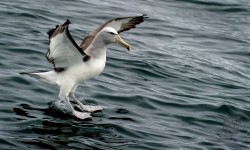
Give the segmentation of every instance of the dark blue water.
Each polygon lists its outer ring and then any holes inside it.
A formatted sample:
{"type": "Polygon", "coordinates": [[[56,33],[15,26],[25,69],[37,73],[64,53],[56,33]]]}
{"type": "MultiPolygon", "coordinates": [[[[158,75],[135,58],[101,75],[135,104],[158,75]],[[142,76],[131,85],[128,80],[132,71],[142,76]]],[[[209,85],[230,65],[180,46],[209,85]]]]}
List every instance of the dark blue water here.
{"type": "Polygon", "coordinates": [[[250,149],[250,124],[250,81],[250,0],[180,0],[136,1],[132,0],[120,1],[105,1],[95,0],[91,1],[77,0],[70,1],[64,0],[59,1],[55,0],[48,1],[38,0],[21,0],[15,1],[1,0],[0,5],[0,68],[0,149],[118,149],[147,149],[164,150],[168,149],[213,150],[250,149]],[[86,104],[100,105],[106,107],[102,112],[93,113],[92,120],[80,121],[49,108],[50,102],[57,99],[58,91],[57,87],[39,81],[26,76],[18,75],[20,71],[51,70],[52,66],[44,57],[48,47],[47,31],[56,25],[62,23],[67,19],[71,20],[70,32],[79,45],[86,35],[109,18],[144,14],[148,14],[149,18],[135,29],[122,33],[122,37],[132,45],[132,50],[129,54],[126,50],[116,45],[111,45],[109,48],[106,68],[100,76],[81,85],[77,90],[76,97],[86,104]]]}

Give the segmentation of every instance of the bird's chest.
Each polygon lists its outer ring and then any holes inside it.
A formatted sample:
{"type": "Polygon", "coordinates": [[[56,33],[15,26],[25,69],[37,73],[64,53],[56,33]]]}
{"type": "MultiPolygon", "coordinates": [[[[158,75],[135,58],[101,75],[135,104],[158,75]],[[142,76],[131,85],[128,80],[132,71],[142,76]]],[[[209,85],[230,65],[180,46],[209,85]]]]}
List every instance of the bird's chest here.
{"type": "Polygon", "coordinates": [[[106,59],[95,59],[97,60],[92,60],[91,63],[90,61],[88,65],[89,65],[88,69],[89,71],[93,76],[94,77],[100,74],[104,69],[106,61],[106,59]]]}
{"type": "Polygon", "coordinates": [[[91,59],[86,62],[85,62],[78,66],[74,69],[75,75],[74,75],[76,80],[78,80],[80,82],[87,80],[88,80],[97,76],[103,71],[105,66],[106,60],[107,59],[91,59]]]}

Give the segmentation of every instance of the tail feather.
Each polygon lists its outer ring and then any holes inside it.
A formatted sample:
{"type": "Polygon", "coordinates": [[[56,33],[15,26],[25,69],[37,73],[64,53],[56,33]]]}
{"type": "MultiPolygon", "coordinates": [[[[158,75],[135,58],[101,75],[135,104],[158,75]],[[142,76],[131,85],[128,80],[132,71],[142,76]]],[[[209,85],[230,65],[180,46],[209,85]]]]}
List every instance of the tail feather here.
{"type": "Polygon", "coordinates": [[[46,72],[31,72],[33,73],[25,72],[21,72],[18,74],[27,75],[28,75],[32,77],[36,78],[42,81],[47,83],[52,84],[60,85],[60,79],[61,75],[58,73],[54,71],[50,71],[46,72]]]}
{"type": "Polygon", "coordinates": [[[29,74],[31,73],[25,72],[21,72],[18,74],[29,74]]]}

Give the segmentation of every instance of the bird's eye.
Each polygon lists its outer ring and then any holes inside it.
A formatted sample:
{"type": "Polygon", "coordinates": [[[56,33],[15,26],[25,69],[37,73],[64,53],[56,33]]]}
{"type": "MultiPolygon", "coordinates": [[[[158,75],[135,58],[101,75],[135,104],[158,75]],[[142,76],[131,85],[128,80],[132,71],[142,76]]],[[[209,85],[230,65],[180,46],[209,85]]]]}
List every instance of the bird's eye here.
{"type": "Polygon", "coordinates": [[[111,32],[109,32],[110,34],[115,35],[115,33],[111,32]]]}

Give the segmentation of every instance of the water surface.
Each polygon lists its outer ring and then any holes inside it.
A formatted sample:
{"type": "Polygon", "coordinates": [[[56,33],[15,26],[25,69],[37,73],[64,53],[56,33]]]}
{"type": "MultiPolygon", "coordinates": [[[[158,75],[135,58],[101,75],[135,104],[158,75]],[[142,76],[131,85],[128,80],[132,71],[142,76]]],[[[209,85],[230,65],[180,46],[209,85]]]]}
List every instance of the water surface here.
{"type": "Polygon", "coordinates": [[[2,0],[0,4],[0,46],[1,50],[0,59],[0,149],[126,149],[174,149],[197,149],[202,150],[209,149],[249,149],[250,139],[249,123],[250,115],[250,81],[250,53],[249,49],[250,45],[250,2],[246,0],[187,0],[161,0],[155,1],[149,0],[105,1],[95,0],[91,1],[77,0],[70,1],[66,0],[57,1],[27,0],[12,1],[2,0]],[[52,65],[48,63],[44,56],[48,47],[47,30],[62,23],[67,19],[71,20],[70,32],[79,45],[82,39],[99,25],[110,18],[135,15],[148,14],[149,18],[135,29],[124,33],[120,35],[133,46],[130,54],[124,49],[116,45],[109,45],[106,68],[100,76],[81,85],[77,90],[76,97],[86,104],[105,106],[105,110],[93,114],[92,120],[81,121],[64,115],[49,108],[50,102],[57,99],[58,88],[25,76],[18,75],[22,71],[45,70],[52,70],[52,65]]]}

